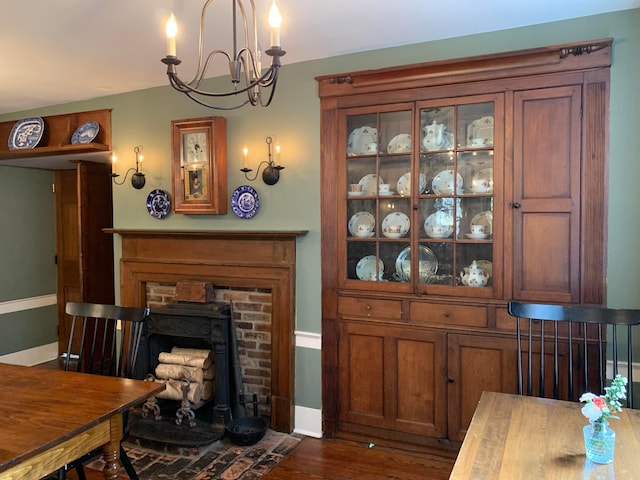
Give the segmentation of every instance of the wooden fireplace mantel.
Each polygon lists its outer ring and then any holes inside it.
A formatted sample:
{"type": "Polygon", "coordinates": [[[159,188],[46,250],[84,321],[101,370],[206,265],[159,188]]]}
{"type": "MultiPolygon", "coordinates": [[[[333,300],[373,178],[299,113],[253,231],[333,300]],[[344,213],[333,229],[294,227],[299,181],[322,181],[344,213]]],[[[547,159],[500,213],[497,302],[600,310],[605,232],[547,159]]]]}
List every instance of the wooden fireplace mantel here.
{"type": "Polygon", "coordinates": [[[104,229],[106,233],[120,234],[122,242],[122,252],[120,263],[121,303],[128,306],[146,306],[146,282],[173,283],[183,280],[208,281],[215,285],[233,288],[255,288],[269,290],[272,296],[272,348],[271,357],[272,373],[271,386],[272,408],[271,428],[279,431],[292,432],[294,424],[294,353],[296,244],[297,237],[306,235],[307,231],[207,231],[104,229]]]}

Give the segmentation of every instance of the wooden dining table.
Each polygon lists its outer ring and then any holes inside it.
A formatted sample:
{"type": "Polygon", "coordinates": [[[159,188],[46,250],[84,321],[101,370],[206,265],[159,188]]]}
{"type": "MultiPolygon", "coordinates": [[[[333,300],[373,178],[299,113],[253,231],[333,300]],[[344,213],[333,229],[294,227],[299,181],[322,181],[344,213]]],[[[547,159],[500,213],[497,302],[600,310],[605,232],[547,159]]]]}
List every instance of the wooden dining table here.
{"type": "Polygon", "coordinates": [[[164,384],[34,367],[19,366],[0,363],[0,480],[37,480],[55,472],[60,468],[85,454],[102,447],[105,464],[103,472],[105,479],[116,480],[120,469],[119,458],[119,448],[123,430],[123,413],[164,389],[164,384]]]}
{"type": "Polygon", "coordinates": [[[618,415],[620,419],[610,419],[609,425],[616,433],[614,462],[607,465],[596,464],[586,459],[582,427],[589,423],[581,412],[582,403],[490,392],[483,392],[451,474],[450,480],[489,479],[513,480],[520,479],[551,479],[558,480],[581,479],[600,479],[613,480],[640,479],[640,410],[624,409],[618,415]]]}

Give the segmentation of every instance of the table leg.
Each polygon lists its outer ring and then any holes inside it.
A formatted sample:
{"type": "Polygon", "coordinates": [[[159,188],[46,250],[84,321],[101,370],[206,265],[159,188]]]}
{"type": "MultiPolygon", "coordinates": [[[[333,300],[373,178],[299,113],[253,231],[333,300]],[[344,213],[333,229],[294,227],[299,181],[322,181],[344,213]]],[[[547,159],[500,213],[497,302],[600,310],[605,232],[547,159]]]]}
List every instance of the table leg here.
{"type": "Polygon", "coordinates": [[[120,460],[119,456],[120,452],[120,442],[122,438],[123,430],[123,421],[122,414],[116,414],[110,418],[110,439],[109,443],[105,444],[103,448],[103,457],[105,464],[103,470],[103,475],[106,480],[117,480],[120,469],[120,460]]]}

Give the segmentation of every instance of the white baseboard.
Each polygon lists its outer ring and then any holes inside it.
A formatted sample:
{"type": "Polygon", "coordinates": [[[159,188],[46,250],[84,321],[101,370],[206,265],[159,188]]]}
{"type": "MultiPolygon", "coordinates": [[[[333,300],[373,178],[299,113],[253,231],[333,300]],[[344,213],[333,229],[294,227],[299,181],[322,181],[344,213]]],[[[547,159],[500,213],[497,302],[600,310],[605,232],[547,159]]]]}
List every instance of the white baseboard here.
{"type": "MultiPolygon", "coordinates": [[[[628,362],[619,362],[619,374],[625,377],[629,378],[628,362]]],[[[640,363],[634,362],[632,368],[633,377],[635,382],[640,381],[640,363]]],[[[613,379],[613,361],[607,361],[606,366],[606,379],[613,379]]]]}
{"type": "Polygon", "coordinates": [[[322,412],[320,409],[316,409],[299,406],[295,406],[295,425],[294,432],[300,434],[317,438],[322,438],[322,412]]]}
{"type": "Polygon", "coordinates": [[[53,360],[58,357],[58,342],[48,344],[0,356],[0,362],[4,363],[27,366],[32,366],[53,360]]]}

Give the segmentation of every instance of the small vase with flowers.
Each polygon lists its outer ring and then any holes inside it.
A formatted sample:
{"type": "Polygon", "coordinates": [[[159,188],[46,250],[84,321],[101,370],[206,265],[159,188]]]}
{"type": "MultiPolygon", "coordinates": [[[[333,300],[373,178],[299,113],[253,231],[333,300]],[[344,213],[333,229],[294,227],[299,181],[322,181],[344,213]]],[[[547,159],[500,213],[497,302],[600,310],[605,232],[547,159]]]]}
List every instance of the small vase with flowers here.
{"type": "Polygon", "coordinates": [[[607,464],[613,462],[615,443],[615,432],[609,428],[608,418],[618,418],[614,414],[622,410],[621,400],[626,399],[626,386],[628,382],[626,378],[617,374],[609,387],[605,387],[605,395],[596,395],[592,393],[584,393],[579,400],[586,403],[582,410],[583,415],[589,419],[590,424],[583,427],[583,432],[587,459],[596,463],[607,464]]]}

